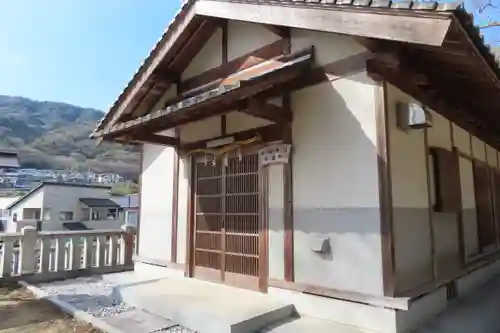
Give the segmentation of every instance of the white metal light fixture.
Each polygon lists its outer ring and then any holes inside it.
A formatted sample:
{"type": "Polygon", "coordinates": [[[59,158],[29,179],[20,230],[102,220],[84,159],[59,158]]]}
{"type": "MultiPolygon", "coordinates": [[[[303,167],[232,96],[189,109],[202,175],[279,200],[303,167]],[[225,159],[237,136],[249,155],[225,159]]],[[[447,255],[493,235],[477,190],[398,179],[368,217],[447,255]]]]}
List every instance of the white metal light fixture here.
{"type": "Polygon", "coordinates": [[[417,129],[422,129],[432,127],[432,116],[425,106],[415,102],[398,102],[396,111],[397,113],[397,124],[400,129],[404,131],[412,130],[417,129]]]}

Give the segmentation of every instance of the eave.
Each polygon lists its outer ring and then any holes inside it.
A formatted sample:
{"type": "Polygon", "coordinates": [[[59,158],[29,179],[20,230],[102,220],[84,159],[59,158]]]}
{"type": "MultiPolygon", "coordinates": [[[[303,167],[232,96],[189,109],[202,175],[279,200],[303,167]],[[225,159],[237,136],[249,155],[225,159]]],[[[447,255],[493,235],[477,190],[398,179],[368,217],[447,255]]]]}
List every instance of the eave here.
{"type": "Polygon", "coordinates": [[[119,122],[129,121],[154,110],[150,110],[169,86],[179,83],[180,74],[203,45],[202,41],[227,19],[240,20],[262,24],[278,34],[283,32],[286,26],[351,35],[371,40],[382,40],[431,48],[440,52],[451,26],[460,27],[461,47],[467,46],[473,49],[482,69],[490,72],[490,79],[499,83],[500,70],[488,47],[481,38],[478,29],[473,25],[471,17],[462,7],[455,4],[438,4],[434,2],[391,2],[387,0],[293,0],[234,0],[230,1],[216,0],[190,0],[185,2],[161,39],[139,69],[93,134],[109,130],[119,122]]]}

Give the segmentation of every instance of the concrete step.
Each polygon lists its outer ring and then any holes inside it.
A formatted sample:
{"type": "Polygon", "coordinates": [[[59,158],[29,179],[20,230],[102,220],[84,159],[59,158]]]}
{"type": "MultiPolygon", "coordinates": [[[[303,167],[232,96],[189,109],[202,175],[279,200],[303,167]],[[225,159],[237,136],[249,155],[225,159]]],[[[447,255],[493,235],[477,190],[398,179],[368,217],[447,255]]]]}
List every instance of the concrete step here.
{"type": "Polygon", "coordinates": [[[317,318],[309,317],[297,317],[272,324],[259,332],[260,333],[336,333],[373,333],[373,331],[368,331],[358,328],[317,318]]]}
{"type": "Polygon", "coordinates": [[[165,278],[160,280],[120,287],[118,291],[125,302],[154,314],[169,319],[178,324],[200,333],[254,333],[273,323],[289,318],[295,314],[295,307],[291,304],[284,304],[259,293],[193,279],[179,278],[165,278]]]}

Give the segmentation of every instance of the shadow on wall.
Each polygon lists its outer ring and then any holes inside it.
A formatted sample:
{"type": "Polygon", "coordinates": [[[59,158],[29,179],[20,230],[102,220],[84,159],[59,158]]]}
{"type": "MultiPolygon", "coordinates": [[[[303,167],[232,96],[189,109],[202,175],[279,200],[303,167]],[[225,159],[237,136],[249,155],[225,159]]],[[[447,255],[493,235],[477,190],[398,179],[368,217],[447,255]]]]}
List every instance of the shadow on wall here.
{"type": "MultiPolygon", "coordinates": [[[[383,294],[379,202],[375,110],[375,95],[378,85],[363,72],[302,90],[293,95],[294,118],[293,131],[294,146],[293,173],[294,275],[297,282],[371,294],[383,294]],[[312,251],[324,240],[328,241],[329,249],[325,252],[312,251]]],[[[271,206],[282,207],[282,202],[271,202],[271,206]]],[[[270,232],[282,232],[275,226],[270,232]]]]}

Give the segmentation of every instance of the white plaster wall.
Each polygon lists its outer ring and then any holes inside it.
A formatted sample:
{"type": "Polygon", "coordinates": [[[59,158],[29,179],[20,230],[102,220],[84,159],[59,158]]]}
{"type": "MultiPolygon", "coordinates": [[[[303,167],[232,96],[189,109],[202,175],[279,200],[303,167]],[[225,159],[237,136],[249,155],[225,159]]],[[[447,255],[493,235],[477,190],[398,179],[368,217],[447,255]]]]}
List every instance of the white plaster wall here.
{"type": "MultiPolygon", "coordinates": [[[[364,72],[301,90],[292,95],[292,107],[294,111],[293,132],[294,157],[293,162],[294,238],[295,278],[296,282],[373,294],[383,294],[377,162],[374,92],[375,84],[364,72]],[[331,253],[317,254],[311,250],[312,242],[322,238],[329,238],[331,253]]],[[[343,50],[340,44],[331,51],[343,50]]]]}
{"type": "Polygon", "coordinates": [[[269,278],[281,280],[284,280],[284,176],[284,169],[283,165],[271,165],[268,169],[268,195],[269,211],[268,218],[269,230],[268,234],[269,250],[269,259],[268,263],[269,267],[269,278]]]}
{"type": "Polygon", "coordinates": [[[487,150],[486,157],[488,165],[494,167],[494,168],[498,168],[498,165],[497,152],[494,148],[489,145],[486,145],[486,152],[487,150]]]}
{"type": "Polygon", "coordinates": [[[171,261],[171,242],[173,185],[174,148],[149,144],[143,145],[143,154],[141,184],[140,232],[139,247],[138,254],[143,257],[167,261],[171,261]]]}
{"type": "Polygon", "coordinates": [[[228,60],[230,61],[238,57],[242,56],[271,43],[279,39],[279,36],[264,28],[262,25],[238,21],[229,21],[228,26],[228,60]]]}
{"type": "Polygon", "coordinates": [[[178,205],[178,217],[177,224],[178,222],[177,233],[177,263],[186,263],[187,239],[188,215],[189,178],[190,176],[190,157],[184,156],[179,159],[179,172],[178,205]]]}
{"type": "Polygon", "coordinates": [[[481,141],[481,140],[474,136],[471,136],[472,156],[477,159],[481,161],[486,162],[486,147],[485,143],[481,141]]]}
{"type": "Polygon", "coordinates": [[[194,142],[198,141],[212,138],[220,136],[222,132],[221,127],[221,121],[219,116],[207,118],[199,121],[190,123],[180,127],[180,141],[183,143],[194,142]]]}
{"type": "Polygon", "coordinates": [[[478,234],[477,225],[476,209],[474,185],[473,172],[473,163],[468,159],[460,157],[459,163],[460,171],[462,202],[462,207],[465,213],[463,224],[464,226],[464,242],[466,255],[469,257],[474,255],[479,252],[478,234]]]}
{"type": "Polygon", "coordinates": [[[222,63],[222,29],[218,28],[209,39],[206,43],[202,49],[193,59],[182,75],[182,79],[186,79],[197,75],[206,71],[206,70],[220,66],[222,63]]]}
{"type": "Polygon", "coordinates": [[[312,31],[297,29],[291,29],[292,48],[292,53],[297,52],[314,45],[315,49],[315,60],[318,65],[325,65],[337,60],[343,59],[356,54],[362,53],[367,50],[362,45],[358,43],[352,38],[348,36],[312,31]]]}
{"type": "MultiPolygon", "coordinates": [[[[466,255],[469,256],[476,254],[479,250],[478,240],[475,198],[473,175],[473,169],[471,161],[461,156],[459,162],[460,171],[461,191],[463,216],[464,242],[466,255]]],[[[472,148],[471,137],[469,133],[457,125],[453,123],[453,138],[454,144],[461,153],[471,156],[472,154],[472,148]]]]}
{"type": "Polygon", "coordinates": [[[167,101],[177,96],[177,88],[175,84],[171,84],[173,85],[166,91],[149,112],[154,112],[163,109],[167,101]]]}
{"type": "Polygon", "coordinates": [[[398,129],[396,115],[396,102],[409,102],[412,98],[394,87],[388,84],[387,91],[389,142],[389,150],[391,158],[391,166],[393,209],[393,227],[395,256],[396,286],[397,290],[407,290],[430,281],[432,277],[431,242],[431,232],[429,220],[426,153],[425,149],[424,130],[416,130],[405,132],[398,129]]]}
{"type": "Polygon", "coordinates": [[[269,121],[261,118],[254,117],[244,113],[240,112],[231,112],[226,115],[226,132],[229,134],[247,130],[254,128],[257,128],[272,124],[273,123],[269,121]]]}

